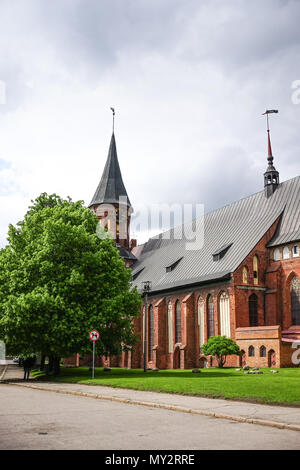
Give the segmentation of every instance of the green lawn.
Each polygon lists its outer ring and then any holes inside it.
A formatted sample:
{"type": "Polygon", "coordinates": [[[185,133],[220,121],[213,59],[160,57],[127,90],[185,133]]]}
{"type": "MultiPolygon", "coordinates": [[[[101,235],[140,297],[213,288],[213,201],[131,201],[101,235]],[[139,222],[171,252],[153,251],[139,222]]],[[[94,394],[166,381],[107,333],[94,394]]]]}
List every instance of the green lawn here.
{"type": "Polygon", "coordinates": [[[145,373],[141,370],[131,370],[115,368],[108,372],[104,372],[102,368],[95,368],[95,378],[91,380],[91,372],[86,368],[62,368],[60,377],[47,377],[38,371],[32,371],[39,380],[54,380],[58,382],[67,382],[127,388],[131,389],[164,392],[220,398],[234,399],[257,402],[300,406],[300,369],[296,368],[279,369],[278,375],[271,373],[269,369],[262,369],[263,375],[245,375],[243,371],[238,372],[234,368],[214,369],[216,368],[202,369],[199,374],[195,374],[188,370],[161,370],[157,372],[149,371],[145,373]]]}

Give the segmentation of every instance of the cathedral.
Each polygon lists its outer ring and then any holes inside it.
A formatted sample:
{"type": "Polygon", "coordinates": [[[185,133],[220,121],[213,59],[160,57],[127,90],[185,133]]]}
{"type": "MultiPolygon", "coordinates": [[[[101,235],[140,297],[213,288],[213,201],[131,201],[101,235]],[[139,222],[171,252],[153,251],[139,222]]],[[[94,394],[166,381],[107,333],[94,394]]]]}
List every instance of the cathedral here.
{"type": "MultiPolygon", "coordinates": [[[[133,368],[143,368],[145,353],[147,368],[170,369],[190,369],[196,367],[211,367],[216,365],[214,357],[206,357],[202,352],[202,346],[211,336],[224,335],[236,341],[242,352],[241,356],[228,356],[225,366],[287,367],[295,365],[295,343],[300,337],[300,176],[283,182],[279,182],[279,174],[274,165],[269,130],[268,133],[268,165],[263,178],[261,191],[204,215],[204,244],[197,249],[188,250],[184,239],[174,237],[174,228],[169,231],[168,238],[164,234],[151,238],[144,245],[137,246],[136,240],[130,240],[130,220],[133,210],[122,177],[118,159],[114,132],[111,139],[107,160],[101,180],[89,206],[109,230],[111,217],[115,222],[114,240],[127,267],[132,269],[132,282],[141,292],[144,281],[151,281],[151,290],[148,294],[147,315],[144,307],[134,326],[142,339],[132,350],[125,352],[119,357],[110,357],[105,365],[133,368]],[[147,336],[144,344],[145,318],[147,322],[147,336]]],[[[76,363],[80,366],[81,360],[77,357],[76,363]]]]}

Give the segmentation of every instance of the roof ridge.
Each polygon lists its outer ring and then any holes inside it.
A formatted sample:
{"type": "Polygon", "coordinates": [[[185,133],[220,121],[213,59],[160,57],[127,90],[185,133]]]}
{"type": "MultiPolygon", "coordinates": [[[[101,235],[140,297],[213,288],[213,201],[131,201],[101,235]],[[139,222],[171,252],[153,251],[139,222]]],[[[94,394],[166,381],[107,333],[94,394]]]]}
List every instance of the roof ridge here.
{"type": "MultiPolygon", "coordinates": [[[[220,207],[212,210],[208,212],[204,213],[204,217],[222,210],[228,207],[255,196],[261,193],[264,193],[264,189],[261,190],[256,192],[249,195],[220,207]]],[[[169,229],[159,233],[156,235],[149,238],[144,244],[147,244],[148,241],[157,239],[162,238],[161,236],[177,228],[181,227],[187,223],[192,223],[195,221],[199,220],[199,217],[191,220],[187,222],[183,222],[182,224],[169,228],[169,229]]],[[[282,182],[278,185],[278,188],[295,179],[300,178],[300,175],[297,176],[289,179],[282,182]]]]}

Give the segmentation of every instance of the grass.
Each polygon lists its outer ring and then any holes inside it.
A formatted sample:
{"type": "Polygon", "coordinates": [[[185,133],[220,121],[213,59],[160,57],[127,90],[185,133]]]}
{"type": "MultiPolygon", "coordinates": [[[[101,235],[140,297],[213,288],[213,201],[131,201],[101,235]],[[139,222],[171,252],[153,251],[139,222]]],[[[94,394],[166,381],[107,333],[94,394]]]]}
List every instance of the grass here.
{"type": "Polygon", "coordinates": [[[125,369],[114,368],[109,372],[104,372],[102,368],[95,368],[95,378],[91,379],[91,373],[88,368],[62,368],[60,376],[45,376],[42,372],[35,370],[32,374],[39,380],[50,380],[58,382],[64,382],[117,387],[139,390],[174,393],[188,395],[211,397],[265,403],[300,406],[300,369],[294,368],[279,369],[277,374],[270,373],[270,369],[262,369],[263,375],[245,375],[243,371],[238,372],[234,368],[214,369],[216,368],[202,369],[199,374],[195,374],[188,370],[171,370],[149,371],[145,373],[141,370],[133,369],[129,370],[125,369]]]}

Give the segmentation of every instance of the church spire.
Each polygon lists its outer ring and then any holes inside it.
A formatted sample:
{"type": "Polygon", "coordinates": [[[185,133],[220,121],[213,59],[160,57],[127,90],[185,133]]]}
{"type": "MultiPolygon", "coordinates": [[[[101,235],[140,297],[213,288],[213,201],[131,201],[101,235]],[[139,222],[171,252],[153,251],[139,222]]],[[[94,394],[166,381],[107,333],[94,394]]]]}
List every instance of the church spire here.
{"type": "Polygon", "coordinates": [[[119,204],[120,197],[126,198],[128,207],[132,207],[123,181],[121,172],[118,160],[116,144],[114,132],[111,138],[108,155],[105,167],[99,184],[89,206],[90,207],[101,204],[119,204]]]}
{"type": "Polygon", "coordinates": [[[113,131],[110,143],[107,160],[104,169],[100,182],[89,206],[92,211],[95,212],[102,226],[112,234],[122,258],[133,261],[134,256],[128,251],[129,247],[129,234],[131,215],[133,211],[123,180],[118,160],[116,144],[114,132],[114,118],[115,112],[112,107],[113,115],[113,131]]]}
{"type": "Polygon", "coordinates": [[[276,169],[273,164],[274,157],[273,157],[271,144],[269,124],[269,113],[278,113],[278,110],[267,110],[263,114],[267,116],[267,125],[268,147],[268,155],[267,159],[268,163],[268,166],[264,175],[264,179],[265,195],[268,199],[274,192],[279,184],[279,173],[276,169]]]}

